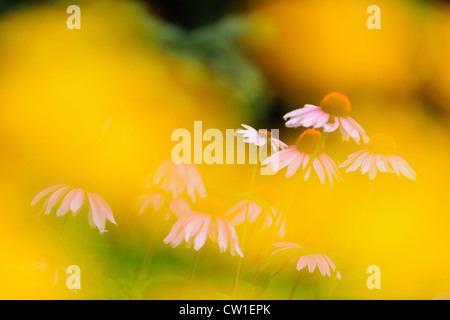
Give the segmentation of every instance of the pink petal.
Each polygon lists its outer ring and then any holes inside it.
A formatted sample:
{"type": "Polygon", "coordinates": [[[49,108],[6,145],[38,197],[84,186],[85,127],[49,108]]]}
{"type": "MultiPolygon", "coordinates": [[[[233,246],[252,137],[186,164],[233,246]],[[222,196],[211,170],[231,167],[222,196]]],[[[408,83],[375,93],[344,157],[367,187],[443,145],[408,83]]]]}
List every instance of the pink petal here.
{"type": "Polygon", "coordinates": [[[60,201],[60,200],[69,189],[69,186],[66,186],[56,191],[49,197],[47,205],[45,212],[45,214],[49,214],[52,210],[53,206],[58,202],[60,201]]]}
{"type": "Polygon", "coordinates": [[[57,185],[49,187],[45,189],[38,193],[32,201],[31,204],[31,206],[33,206],[38,202],[45,196],[50,193],[64,186],[67,186],[64,184],[60,184],[62,185],[57,185]]]}
{"type": "Polygon", "coordinates": [[[217,221],[218,231],[218,242],[221,253],[222,252],[226,251],[228,244],[227,234],[225,226],[222,220],[218,217],[216,217],[217,221]]]}
{"type": "Polygon", "coordinates": [[[313,166],[322,184],[325,184],[325,176],[324,169],[320,161],[316,158],[313,162],[313,166]]]}
{"type": "Polygon", "coordinates": [[[198,251],[201,247],[202,248],[206,241],[208,233],[208,231],[211,221],[211,216],[207,216],[203,224],[203,226],[195,238],[194,243],[194,250],[198,251]]]}

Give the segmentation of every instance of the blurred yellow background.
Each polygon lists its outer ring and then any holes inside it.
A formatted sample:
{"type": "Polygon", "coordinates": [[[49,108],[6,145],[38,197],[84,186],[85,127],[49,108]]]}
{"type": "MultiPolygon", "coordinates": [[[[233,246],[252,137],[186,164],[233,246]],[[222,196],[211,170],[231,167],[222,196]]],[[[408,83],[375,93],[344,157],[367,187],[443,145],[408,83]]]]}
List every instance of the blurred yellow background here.
{"type": "MultiPolygon", "coordinates": [[[[145,190],[145,181],[165,159],[170,158],[172,131],[182,127],[192,131],[194,119],[203,121],[203,128],[236,129],[244,122],[256,128],[280,129],[280,139],[291,146],[302,130],[284,128],[283,114],[309,103],[317,105],[325,94],[337,90],[347,95],[352,103],[352,115],[368,133],[387,132],[396,139],[400,154],[418,174],[415,182],[387,174],[376,177],[373,197],[368,200],[369,178],[358,173],[343,174],[344,184],[323,187],[315,177],[302,184],[292,212],[288,212],[287,240],[329,251],[343,276],[330,299],[430,299],[450,289],[450,276],[446,267],[450,262],[449,212],[447,203],[450,151],[449,143],[450,81],[450,5],[443,2],[399,1],[376,1],[381,10],[381,30],[368,30],[366,24],[369,1],[293,0],[252,1],[202,28],[186,31],[159,17],[159,11],[136,1],[79,1],[82,19],[80,31],[66,28],[68,1],[13,8],[0,16],[0,212],[2,216],[0,227],[0,299],[89,299],[128,298],[180,299],[180,289],[189,270],[194,250],[162,244],[175,219],[166,220],[149,211],[139,216],[135,201],[145,190]],[[80,172],[91,177],[97,191],[112,207],[118,226],[106,225],[109,232],[101,236],[89,227],[85,213],[71,218],[62,237],[59,232],[64,217],[37,215],[39,208],[29,206],[34,196],[48,186],[72,182],[73,176],[80,172]],[[64,270],[60,270],[59,281],[53,286],[54,272],[71,264],[81,265],[83,287],[77,294],[66,288],[64,270]],[[135,272],[150,236],[154,257],[148,281],[137,285],[135,272]],[[369,290],[366,286],[368,265],[381,267],[381,290],[369,290]],[[249,70],[234,77],[225,71],[237,61],[249,70]],[[232,51],[226,55],[204,55],[208,45],[222,53],[232,51]],[[232,39],[215,31],[220,27],[233,29],[232,39]],[[259,99],[247,99],[239,90],[256,94],[259,99]],[[49,263],[44,271],[38,272],[35,262],[49,263]],[[193,49],[184,47],[191,38],[193,49]],[[214,43],[207,36],[218,35],[214,43]]],[[[192,297],[207,299],[230,295],[237,260],[210,243],[202,249],[192,297]]],[[[248,190],[252,165],[202,165],[198,166],[209,195],[220,196],[228,208],[239,200],[238,194],[248,190]]],[[[251,288],[241,293],[242,298],[286,299],[296,277],[293,264],[273,280],[260,295],[251,288]]],[[[296,297],[305,299],[324,298],[331,279],[305,273],[305,280],[296,297]]],[[[336,163],[344,161],[348,155],[362,148],[353,142],[345,143],[337,132],[328,138],[325,151],[336,163]]],[[[284,196],[295,183],[282,172],[274,176],[259,176],[256,184],[271,183],[284,196]]],[[[249,270],[259,248],[259,230],[249,230],[244,267],[249,270]]]]}

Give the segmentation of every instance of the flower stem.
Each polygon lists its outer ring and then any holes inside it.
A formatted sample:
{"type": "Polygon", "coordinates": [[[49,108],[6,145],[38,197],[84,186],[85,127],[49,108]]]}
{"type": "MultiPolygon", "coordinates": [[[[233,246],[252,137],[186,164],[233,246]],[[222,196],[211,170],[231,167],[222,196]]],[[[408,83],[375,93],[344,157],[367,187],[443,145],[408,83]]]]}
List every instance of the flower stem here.
{"type": "Polygon", "coordinates": [[[62,244],[63,240],[64,230],[66,229],[68,217],[70,217],[69,216],[68,212],[63,219],[59,232],[58,237],[57,243],[55,251],[55,255],[58,256],[61,249],[62,244]]]}
{"type": "MultiPolygon", "coordinates": [[[[247,220],[250,203],[250,200],[247,201],[245,216],[244,218],[243,231],[242,236],[241,247],[244,251],[245,253],[245,245],[247,233],[247,226],[248,222],[247,220]]],[[[235,299],[237,294],[239,278],[240,276],[242,266],[242,262],[243,258],[241,256],[238,261],[238,265],[234,281],[232,297],[235,299]]],[[[250,188],[249,192],[252,193],[253,191],[256,179],[257,171],[259,167],[259,161],[258,159],[256,163],[254,166],[250,184],[250,188]]]]}
{"type": "Polygon", "coordinates": [[[189,272],[188,278],[186,284],[184,295],[186,297],[188,293],[190,286],[192,278],[198,263],[199,251],[196,251],[194,255],[193,261],[191,267],[190,274],[189,272]]]}
{"type": "Polygon", "coordinates": [[[292,300],[293,297],[298,286],[301,276],[300,272],[298,272],[298,275],[293,287],[290,294],[288,298],[288,300],[292,300]]]}
{"type": "Polygon", "coordinates": [[[285,262],[275,273],[270,276],[270,279],[274,278],[277,275],[283,270],[284,270],[289,263],[289,261],[285,261],[285,262]]]}

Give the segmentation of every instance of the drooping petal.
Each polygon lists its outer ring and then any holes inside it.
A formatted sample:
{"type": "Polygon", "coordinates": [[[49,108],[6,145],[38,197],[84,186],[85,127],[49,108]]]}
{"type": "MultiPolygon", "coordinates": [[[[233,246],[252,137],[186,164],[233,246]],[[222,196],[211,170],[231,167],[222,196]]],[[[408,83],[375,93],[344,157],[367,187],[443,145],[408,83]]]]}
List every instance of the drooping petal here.
{"type": "Polygon", "coordinates": [[[401,173],[407,178],[414,180],[416,179],[416,174],[415,172],[404,159],[399,156],[395,156],[395,159],[397,163],[397,165],[401,173]]]}
{"type": "Polygon", "coordinates": [[[87,193],[92,215],[92,219],[95,225],[99,230],[102,234],[105,230],[105,217],[100,206],[97,202],[96,199],[95,194],[88,192],[87,193]]]}
{"type": "Polygon", "coordinates": [[[227,234],[225,225],[221,218],[217,217],[216,217],[218,229],[218,244],[221,252],[222,252],[226,251],[228,244],[227,234]]]}
{"type": "Polygon", "coordinates": [[[318,254],[314,256],[316,256],[318,267],[320,272],[323,276],[327,275],[329,276],[331,275],[329,266],[326,260],[323,255],[319,254],[318,254]]]}
{"type": "Polygon", "coordinates": [[[295,174],[295,173],[301,165],[304,158],[304,153],[299,153],[299,154],[289,165],[286,172],[286,178],[290,178],[291,176],[295,174]]]}
{"type": "Polygon", "coordinates": [[[227,232],[228,237],[230,240],[231,253],[233,256],[236,252],[239,256],[243,257],[244,256],[239,246],[239,239],[237,235],[236,231],[232,224],[227,220],[223,219],[227,232]]]}
{"type": "Polygon", "coordinates": [[[113,216],[112,210],[108,203],[100,196],[97,194],[93,193],[92,195],[94,196],[96,200],[99,205],[100,209],[103,211],[103,215],[112,223],[117,224],[113,216]]]}
{"type": "Polygon", "coordinates": [[[157,169],[153,179],[153,184],[155,185],[159,184],[162,179],[168,172],[169,167],[173,164],[170,160],[165,160],[157,169]]]}
{"type": "Polygon", "coordinates": [[[309,257],[307,256],[303,256],[301,257],[300,257],[297,263],[296,269],[299,271],[301,271],[304,267],[308,265],[309,259],[309,257]]]}
{"type": "Polygon", "coordinates": [[[315,254],[307,256],[309,257],[308,269],[310,273],[313,273],[317,264],[317,258],[315,254]]]}
{"type": "Polygon", "coordinates": [[[342,163],[338,166],[341,167],[346,167],[353,163],[354,163],[355,160],[367,150],[365,149],[363,150],[361,150],[349,155],[347,159],[342,163]]]}
{"type": "Polygon", "coordinates": [[[204,224],[205,218],[203,215],[196,214],[195,213],[196,217],[192,219],[189,223],[187,223],[184,229],[185,237],[185,241],[187,242],[198,233],[203,224],[204,224]]]}
{"type": "Polygon", "coordinates": [[[45,189],[38,193],[32,201],[31,204],[31,206],[33,206],[42,199],[42,198],[56,190],[66,186],[65,184],[59,184],[61,185],[57,185],[49,187],[45,189]]]}
{"type": "Polygon", "coordinates": [[[56,216],[61,216],[65,214],[69,211],[71,202],[72,202],[73,197],[77,190],[78,189],[71,189],[64,198],[59,207],[57,211],[56,216]]]}
{"type": "Polygon", "coordinates": [[[368,151],[364,150],[365,152],[360,155],[355,161],[354,163],[347,168],[346,172],[351,172],[356,170],[360,168],[361,167],[362,169],[362,165],[367,158],[370,154],[368,151]]]}
{"type": "Polygon", "coordinates": [[[84,202],[84,196],[85,192],[84,190],[80,188],[76,188],[75,191],[74,196],[73,194],[72,200],[70,204],[70,210],[72,211],[73,215],[76,215],[78,213],[82,206],[84,202]]]}
{"type": "Polygon", "coordinates": [[[52,210],[55,204],[60,201],[63,196],[68,192],[69,188],[69,186],[65,186],[60,189],[56,190],[48,199],[47,208],[46,206],[45,214],[49,214],[52,210]]]}
{"type": "Polygon", "coordinates": [[[200,230],[197,234],[194,241],[194,250],[198,251],[201,247],[202,248],[206,241],[208,235],[208,231],[211,221],[211,216],[207,216],[204,221],[203,224],[202,228],[200,230]]]}
{"type": "Polygon", "coordinates": [[[369,172],[369,179],[375,179],[376,176],[378,171],[377,166],[377,159],[376,155],[373,155],[371,159],[370,167],[369,172]]]}
{"type": "Polygon", "coordinates": [[[324,169],[320,160],[316,158],[316,159],[313,160],[313,165],[314,169],[316,172],[322,184],[325,184],[325,174],[324,169]]]}
{"type": "Polygon", "coordinates": [[[365,159],[362,164],[361,166],[361,170],[362,174],[364,174],[368,172],[371,167],[373,161],[371,160],[374,158],[374,154],[372,153],[370,153],[365,159]]]}
{"type": "Polygon", "coordinates": [[[306,173],[304,177],[304,179],[306,182],[309,178],[311,171],[311,166],[306,173]]]}

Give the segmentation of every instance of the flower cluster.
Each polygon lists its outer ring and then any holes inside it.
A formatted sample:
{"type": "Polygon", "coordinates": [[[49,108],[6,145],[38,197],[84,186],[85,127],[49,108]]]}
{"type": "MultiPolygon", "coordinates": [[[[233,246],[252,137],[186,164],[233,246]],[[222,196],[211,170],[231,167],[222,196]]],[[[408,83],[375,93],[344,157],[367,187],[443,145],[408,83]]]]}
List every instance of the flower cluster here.
{"type": "MultiPolygon", "coordinates": [[[[289,146],[273,136],[269,130],[257,130],[243,123],[244,129],[238,130],[244,142],[261,147],[268,145],[273,149],[273,154],[257,163],[255,168],[262,166],[278,172],[286,167],[286,178],[299,176],[308,182],[313,170],[322,184],[342,182],[339,167],[350,173],[360,169],[362,174],[368,173],[370,179],[375,179],[378,173],[394,173],[412,180],[416,179],[416,174],[406,161],[397,154],[397,147],[393,138],[383,133],[378,133],[369,138],[362,127],[351,116],[351,101],[343,94],[333,92],[324,97],[319,106],[307,104],[302,108],[289,112],[284,116],[286,128],[304,128],[294,143],[289,146]],[[348,156],[347,160],[337,165],[325,151],[325,142],[328,134],[334,132],[339,128],[343,141],[353,140],[358,144],[362,143],[366,146],[361,150],[348,156]]],[[[199,171],[194,164],[175,163],[167,159],[156,170],[154,175],[148,179],[147,187],[151,187],[152,191],[141,196],[138,201],[140,213],[150,210],[165,214],[168,219],[172,213],[176,220],[167,236],[163,239],[164,243],[176,247],[183,243],[197,251],[204,247],[208,240],[217,244],[221,253],[228,250],[234,256],[244,257],[246,229],[248,225],[256,225],[259,220],[262,229],[254,229],[258,232],[271,232],[269,239],[271,244],[274,238],[282,239],[286,236],[290,210],[288,201],[280,200],[279,192],[276,187],[270,184],[259,184],[255,187],[256,174],[252,177],[250,192],[241,200],[227,208],[221,199],[208,196],[199,171]],[[237,226],[242,226],[243,232],[241,238],[236,230],[237,226]]],[[[44,199],[43,210],[46,215],[56,210],[56,216],[62,216],[70,212],[75,216],[85,207],[91,227],[96,226],[102,234],[106,232],[105,225],[107,220],[116,225],[111,208],[103,198],[92,191],[92,186],[85,187],[60,184],[45,189],[37,194],[31,204],[34,205],[44,199]]],[[[296,270],[300,271],[306,268],[312,274],[317,268],[321,275],[342,279],[334,263],[327,253],[309,249],[293,242],[273,242],[274,246],[279,247],[267,258],[270,264],[270,257],[288,253],[285,263],[296,261],[296,270]]],[[[240,259],[235,283],[238,283],[241,267],[240,259]]]]}

